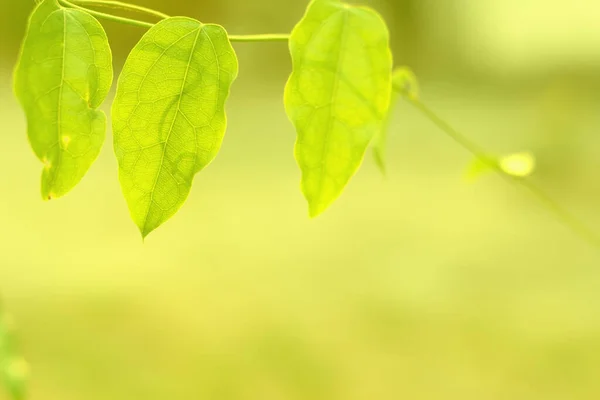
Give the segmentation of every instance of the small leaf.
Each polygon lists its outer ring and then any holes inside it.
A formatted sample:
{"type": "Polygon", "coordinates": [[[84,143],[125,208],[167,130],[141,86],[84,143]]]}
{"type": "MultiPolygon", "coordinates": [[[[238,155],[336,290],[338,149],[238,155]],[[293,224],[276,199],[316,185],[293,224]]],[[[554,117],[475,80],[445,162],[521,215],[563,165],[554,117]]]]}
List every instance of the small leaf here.
{"type": "Polygon", "coordinates": [[[15,71],[15,92],[26,114],[29,140],[36,155],[44,165],[42,176],[42,198],[47,199],[63,196],[73,188],[83,177],[97,157],[105,137],[106,115],[97,109],[105,99],[112,83],[112,56],[105,32],[100,24],[91,15],[76,9],[61,8],[56,0],[43,0],[35,9],[30,18],[26,37],[22,46],[20,58],[15,71]]]}
{"type": "Polygon", "coordinates": [[[534,172],[536,165],[535,156],[529,152],[521,152],[499,157],[488,157],[485,159],[477,158],[472,161],[467,168],[465,172],[465,178],[472,181],[489,172],[500,171],[510,176],[517,178],[525,178],[529,176],[534,172]]]}
{"type": "Polygon", "coordinates": [[[226,129],[225,103],[238,70],[237,59],[226,32],[221,26],[204,24],[191,18],[173,17],[159,22],[144,35],[128,57],[118,81],[116,97],[112,109],[115,153],[118,161],[121,186],[133,219],[144,237],[176,213],[187,198],[195,175],[213,160],[220,148],[226,129]]]}
{"type": "Polygon", "coordinates": [[[533,154],[529,152],[524,152],[513,154],[503,157],[499,161],[499,166],[505,173],[514,177],[523,178],[529,176],[534,172],[536,165],[536,160],[533,154]]]}
{"type": "Polygon", "coordinates": [[[474,158],[465,170],[464,174],[464,178],[468,181],[474,181],[486,174],[499,170],[498,161],[496,157],[489,157],[483,158],[474,158]]]}
{"type": "Polygon", "coordinates": [[[398,92],[404,96],[414,99],[418,99],[420,91],[418,81],[414,72],[410,68],[406,67],[400,67],[395,69],[392,76],[392,82],[394,90],[398,92]]]}
{"type": "Polygon", "coordinates": [[[371,9],[351,6],[336,0],[314,0],[310,4],[304,17],[293,30],[289,42],[293,65],[293,71],[287,83],[284,100],[287,113],[297,130],[295,155],[302,173],[301,188],[309,204],[309,214],[313,217],[323,212],[341,193],[362,162],[367,147],[373,138],[382,128],[390,103],[392,59],[389,47],[389,34],[385,23],[379,15],[371,9]]]}

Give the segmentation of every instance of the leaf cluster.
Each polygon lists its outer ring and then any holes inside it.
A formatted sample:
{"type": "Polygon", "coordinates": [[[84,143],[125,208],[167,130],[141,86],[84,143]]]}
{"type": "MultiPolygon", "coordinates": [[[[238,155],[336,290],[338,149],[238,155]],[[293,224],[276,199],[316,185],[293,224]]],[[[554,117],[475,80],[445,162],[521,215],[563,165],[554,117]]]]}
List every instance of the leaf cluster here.
{"type": "MultiPolygon", "coordinates": [[[[111,112],[115,154],[118,162],[120,183],[132,217],[144,237],[174,215],[188,197],[195,176],[218,155],[227,125],[225,106],[238,71],[238,61],[231,43],[234,39],[221,25],[203,23],[189,17],[170,17],[158,12],[162,20],[156,24],[140,23],[151,26],[131,51],[119,76],[111,112]]],[[[308,202],[310,216],[318,216],[338,197],[360,166],[367,148],[375,136],[380,137],[387,118],[392,90],[392,58],[387,27],[380,15],[370,8],[352,6],[337,0],[313,0],[290,35],[235,37],[236,41],[288,40],[293,69],[285,89],[284,100],[286,112],[298,132],[294,153],[302,175],[301,188],[308,202]]],[[[86,9],[84,5],[108,5],[112,2],[42,0],[32,12],[15,74],[15,92],[26,114],[29,142],[42,165],[42,197],[47,200],[64,196],[81,181],[99,154],[105,138],[106,116],[98,108],[106,99],[113,77],[111,49],[105,32],[96,18],[109,15],[86,9]]],[[[140,7],[118,3],[122,7],[140,7]]],[[[384,145],[378,140],[380,153],[384,145]]]]}
{"type": "Polygon", "coordinates": [[[338,0],[311,0],[303,17],[289,34],[230,35],[221,25],[203,23],[189,17],[171,17],[161,12],[114,0],[41,0],[32,12],[15,71],[14,90],[26,114],[28,139],[35,154],[42,164],[41,194],[47,200],[64,196],[81,181],[96,159],[104,143],[107,118],[100,108],[113,84],[112,56],[108,38],[98,19],[106,19],[148,29],[131,51],[118,78],[111,114],[114,152],[118,162],[120,184],[132,218],[144,237],[168,220],[182,207],[189,194],[196,174],[209,165],[219,152],[227,128],[226,103],[238,72],[238,60],[231,42],[288,41],[293,69],[284,90],[283,100],[287,114],[297,133],[294,155],[301,172],[301,190],[308,203],[309,215],[315,217],[325,211],[341,194],[362,163],[367,150],[371,145],[376,163],[384,173],[388,122],[398,98],[404,98],[441,130],[476,158],[465,173],[470,179],[490,170],[525,188],[562,223],[582,237],[600,247],[600,237],[525,178],[535,169],[535,158],[529,152],[500,157],[491,155],[443,120],[420,100],[418,83],[414,73],[406,66],[394,69],[388,29],[380,15],[371,8],[351,5],[338,0]],[[161,20],[155,24],[96,11],[93,7],[117,8],[143,13],[161,20]]]}

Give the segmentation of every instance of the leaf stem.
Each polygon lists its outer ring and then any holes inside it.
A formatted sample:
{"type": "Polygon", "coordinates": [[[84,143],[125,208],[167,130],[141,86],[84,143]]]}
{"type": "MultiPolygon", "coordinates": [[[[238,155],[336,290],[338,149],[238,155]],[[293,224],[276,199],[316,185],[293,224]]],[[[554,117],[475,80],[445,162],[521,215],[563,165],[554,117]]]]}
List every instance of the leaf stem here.
{"type": "Polygon", "coordinates": [[[73,3],[67,0],[58,0],[60,4],[64,6],[81,10],[86,12],[95,17],[129,25],[147,28],[151,28],[154,24],[147,22],[132,19],[123,17],[116,16],[109,14],[97,11],[91,10],[73,3]]]}
{"type": "MultiPolygon", "coordinates": [[[[170,17],[166,14],[155,10],[117,1],[105,0],[58,0],[61,5],[71,8],[79,9],[88,13],[98,18],[108,20],[119,23],[146,28],[150,28],[155,25],[152,23],[129,18],[117,16],[93,10],[83,6],[102,6],[115,8],[119,8],[146,13],[162,19],[170,17]]],[[[281,42],[289,40],[290,34],[253,34],[249,35],[228,35],[230,42],[281,42]]]]}
{"type": "Polygon", "coordinates": [[[135,12],[144,13],[158,18],[163,19],[169,18],[169,15],[156,10],[145,7],[127,3],[118,1],[108,0],[71,0],[72,3],[80,6],[103,7],[117,9],[121,9],[135,12]]]}
{"type": "Polygon", "coordinates": [[[291,34],[254,34],[252,35],[228,35],[230,42],[267,42],[288,41],[291,34]]]}
{"type": "Polygon", "coordinates": [[[595,247],[600,248],[600,236],[579,219],[557,202],[542,189],[530,181],[512,176],[507,174],[491,159],[487,156],[488,152],[461,133],[453,127],[417,98],[409,96],[402,96],[407,101],[423,114],[434,124],[457,143],[496,172],[507,181],[519,185],[527,190],[557,218],[559,222],[568,228],[580,237],[595,247]]]}

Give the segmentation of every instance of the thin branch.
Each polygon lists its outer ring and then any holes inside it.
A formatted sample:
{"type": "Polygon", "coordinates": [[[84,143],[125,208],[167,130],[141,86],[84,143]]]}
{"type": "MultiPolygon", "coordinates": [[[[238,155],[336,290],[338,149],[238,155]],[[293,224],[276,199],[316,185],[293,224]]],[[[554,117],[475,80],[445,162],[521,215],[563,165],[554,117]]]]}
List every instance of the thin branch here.
{"type": "Polygon", "coordinates": [[[557,202],[542,189],[530,181],[507,174],[487,155],[489,153],[454,128],[418,99],[410,96],[403,96],[405,100],[411,104],[429,119],[433,123],[457,143],[464,148],[479,160],[499,174],[505,180],[524,188],[540,201],[557,219],[561,223],[587,242],[600,249],[600,236],[579,219],[557,202]]]}
{"type": "MultiPolygon", "coordinates": [[[[117,5],[122,8],[134,10],[154,15],[162,19],[168,18],[170,16],[157,11],[120,2],[114,1],[86,0],[58,0],[60,4],[66,7],[79,9],[88,13],[98,18],[124,24],[146,28],[151,28],[156,24],[129,18],[116,16],[114,15],[92,10],[81,5],[96,5],[100,6],[117,5]]],[[[280,42],[289,41],[290,34],[254,34],[252,35],[228,35],[230,42],[280,42]]]]}
{"type": "Polygon", "coordinates": [[[94,7],[103,7],[115,9],[119,9],[136,12],[143,13],[156,17],[160,19],[165,19],[171,17],[166,14],[156,10],[145,7],[127,3],[118,1],[108,0],[71,0],[72,3],[78,5],[85,7],[87,6],[94,7]]]}
{"type": "Polygon", "coordinates": [[[151,28],[154,24],[147,22],[126,18],[91,10],[87,8],[82,7],[67,0],[58,0],[60,4],[66,7],[78,9],[86,12],[95,17],[108,20],[115,22],[146,28],[151,28]]]}
{"type": "Polygon", "coordinates": [[[288,41],[290,36],[289,34],[256,34],[252,35],[228,35],[230,42],[275,42],[280,41],[278,42],[288,41]]]}

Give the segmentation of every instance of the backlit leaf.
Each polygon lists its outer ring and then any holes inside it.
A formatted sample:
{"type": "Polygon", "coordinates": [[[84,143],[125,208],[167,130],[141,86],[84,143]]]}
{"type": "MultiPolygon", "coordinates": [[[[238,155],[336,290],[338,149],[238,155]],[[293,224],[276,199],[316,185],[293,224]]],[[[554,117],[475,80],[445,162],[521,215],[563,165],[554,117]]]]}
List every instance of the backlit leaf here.
{"type": "Polygon", "coordinates": [[[310,216],[316,216],[325,210],[341,193],[362,162],[367,147],[374,136],[381,130],[389,105],[391,89],[392,56],[389,47],[389,34],[385,23],[377,13],[368,8],[351,6],[336,0],[313,0],[305,15],[292,32],[289,45],[293,63],[293,71],[286,86],[285,97],[286,110],[297,131],[295,155],[302,172],[302,190],[309,204],[310,216]]]}
{"type": "Polygon", "coordinates": [[[418,81],[415,74],[410,68],[406,67],[400,67],[395,69],[392,76],[392,82],[394,90],[400,93],[405,96],[409,97],[413,99],[418,99],[420,91],[418,81]]]}
{"type": "Polygon", "coordinates": [[[477,158],[472,161],[467,168],[465,172],[466,179],[472,181],[489,172],[497,171],[516,178],[525,178],[529,176],[535,171],[536,165],[536,160],[534,155],[529,152],[520,152],[498,157],[488,157],[485,159],[477,158]]]}
{"type": "Polygon", "coordinates": [[[144,237],[176,213],[187,198],[195,175],[213,160],[220,148],[226,129],[225,103],[238,70],[237,59],[225,31],[221,26],[204,24],[190,18],[174,17],[159,22],[144,35],[128,57],[118,82],[116,96],[112,110],[115,152],[118,160],[121,186],[133,219],[144,237]]]}
{"type": "Polygon", "coordinates": [[[513,154],[500,158],[499,163],[500,168],[507,174],[516,177],[523,178],[529,176],[534,172],[536,165],[536,160],[533,154],[529,152],[522,152],[513,154]]]}
{"type": "Polygon", "coordinates": [[[111,51],[103,28],[92,16],[79,10],[61,8],[55,0],[44,0],[35,9],[30,18],[27,33],[15,73],[15,92],[26,114],[29,140],[36,155],[44,165],[42,176],[42,197],[48,199],[63,196],[73,188],[83,177],[97,157],[104,140],[106,127],[106,115],[97,109],[104,100],[110,88],[113,76],[111,51]]]}

